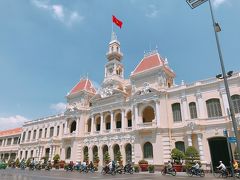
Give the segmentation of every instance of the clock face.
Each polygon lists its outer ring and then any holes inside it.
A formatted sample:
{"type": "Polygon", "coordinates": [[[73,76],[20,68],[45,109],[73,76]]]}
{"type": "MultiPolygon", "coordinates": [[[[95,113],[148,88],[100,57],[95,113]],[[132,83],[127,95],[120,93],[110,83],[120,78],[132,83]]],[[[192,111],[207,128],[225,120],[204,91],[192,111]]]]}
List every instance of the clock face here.
{"type": "Polygon", "coordinates": [[[109,73],[112,74],[113,70],[113,68],[109,68],[109,73]]]}

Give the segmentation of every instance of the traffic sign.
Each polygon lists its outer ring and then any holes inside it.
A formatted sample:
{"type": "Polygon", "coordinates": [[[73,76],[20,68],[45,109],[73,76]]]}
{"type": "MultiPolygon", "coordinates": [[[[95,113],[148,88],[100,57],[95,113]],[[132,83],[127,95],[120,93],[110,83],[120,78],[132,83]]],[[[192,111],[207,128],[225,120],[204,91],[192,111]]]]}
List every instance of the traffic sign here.
{"type": "Polygon", "coordinates": [[[231,143],[236,143],[236,137],[228,137],[228,142],[231,143]]]}

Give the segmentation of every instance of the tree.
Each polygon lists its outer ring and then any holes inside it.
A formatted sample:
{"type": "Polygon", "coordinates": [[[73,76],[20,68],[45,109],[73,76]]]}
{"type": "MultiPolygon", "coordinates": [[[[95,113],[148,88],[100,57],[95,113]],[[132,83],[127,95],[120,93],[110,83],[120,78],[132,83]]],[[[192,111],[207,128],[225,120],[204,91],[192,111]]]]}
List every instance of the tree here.
{"type": "Polygon", "coordinates": [[[28,168],[31,162],[31,158],[28,158],[26,162],[26,165],[28,168]]]}
{"type": "Polygon", "coordinates": [[[84,161],[87,162],[89,161],[89,157],[88,152],[84,152],[84,161]]]}
{"type": "Polygon", "coordinates": [[[194,166],[194,161],[199,161],[200,159],[199,153],[195,147],[191,146],[190,146],[186,149],[185,156],[186,164],[186,168],[190,168],[193,164],[194,166]]]}
{"type": "Polygon", "coordinates": [[[110,160],[110,156],[107,150],[104,155],[104,161],[107,165],[109,163],[111,159],[110,160]]]}
{"type": "Polygon", "coordinates": [[[55,164],[57,164],[59,162],[60,158],[59,154],[57,154],[53,157],[54,163],[55,164]]]}
{"type": "Polygon", "coordinates": [[[99,157],[97,152],[95,152],[93,156],[93,162],[97,164],[99,161],[99,157]]]}
{"type": "Polygon", "coordinates": [[[172,148],[171,155],[172,160],[173,158],[174,163],[179,164],[180,164],[182,160],[184,157],[184,152],[183,152],[176,148],[174,148],[173,150],[172,148]]]}
{"type": "Polygon", "coordinates": [[[19,167],[20,165],[20,161],[18,157],[15,162],[16,167],[19,167]]]}
{"type": "Polygon", "coordinates": [[[116,159],[117,161],[122,162],[122,156],[120,151],[117,151],[116,155],[116,159]]]}

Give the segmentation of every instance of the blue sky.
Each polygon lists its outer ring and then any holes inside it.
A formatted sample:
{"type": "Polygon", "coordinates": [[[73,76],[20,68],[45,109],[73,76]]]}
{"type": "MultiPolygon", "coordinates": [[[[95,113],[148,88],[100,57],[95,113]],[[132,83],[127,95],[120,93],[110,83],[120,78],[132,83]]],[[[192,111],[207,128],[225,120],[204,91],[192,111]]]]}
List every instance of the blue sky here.
{"type": "MultiPolygon", "coordinates": [[[[180,85],[182,79],[187,83],[212,77],[221,72],[211,20],[208,2],[193,10],[186,4],[185,0],[74,0],[25,0],[21,1],[15,0],[9,0],[0,2],[0,90],[0,130],[21,125],[24,121],[52,115],[61,112],[66,102],[65,96],[80,79],[88,74],[89,78],[98,84],[102,83],[104,72],[104,66],[107,61],[105,57],[110,39],[112,26],[111,19],[112,14],[124,22],[121,31],[116,25],[114,28],[121,43],[121,48],[124,55],[123,63],[125,67],[125,77],[128,78],[130,74],[143,57],[144,53],[157,46],[162,57],[167,57],[170,66],[175,72],[177,76],[175,82],[180,85]]],[[[239,71],[240,63],[239,57],[240,47],[239,43],[240,37],[240,0],[214,0],[214,10],[217,21],[221,24],[222,32],[219,34],[226,70],[239,71]]]]}

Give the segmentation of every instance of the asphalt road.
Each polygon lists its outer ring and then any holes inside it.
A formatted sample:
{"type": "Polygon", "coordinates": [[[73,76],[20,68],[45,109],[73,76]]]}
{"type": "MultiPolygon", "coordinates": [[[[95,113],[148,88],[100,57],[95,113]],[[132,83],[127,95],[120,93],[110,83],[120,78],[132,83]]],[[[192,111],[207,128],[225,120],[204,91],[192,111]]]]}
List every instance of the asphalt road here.
{"type": "Polygon", "coordinates": [[[205,175],[207,176],[203,178],[197,177],[188,177],[186,174],[182,173],[178,174],[174,177],[170,175],[163,176],[158,172],[153,174],[147,173],[137,173],[130,175],[131,174],[114,175],[116,176],[108,175],[102,175],[97,172],[84,174],[86,173],[72,172],[66,172],[62,170],[55,170],[47,171],[43,170],[39,171],[34,171],[15,169],[9,169],[11,168],[4,170],[0,170],[0,180],[102,180],[111,179],[120,180],[131,179],[136,180],[134,179],[151,180],[161,180],[186,179],[190,180],[193,179],[195,180],[200,178],[205,180],[212,179],[216,179],[210,175],[205,175]]]}

